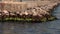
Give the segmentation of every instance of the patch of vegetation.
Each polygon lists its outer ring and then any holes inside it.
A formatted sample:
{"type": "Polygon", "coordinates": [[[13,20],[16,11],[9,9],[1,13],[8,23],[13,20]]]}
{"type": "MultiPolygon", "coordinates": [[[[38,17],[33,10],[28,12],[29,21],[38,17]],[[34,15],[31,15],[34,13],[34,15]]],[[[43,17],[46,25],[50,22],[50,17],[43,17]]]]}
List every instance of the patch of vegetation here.
{"type": "Polygon", "coordinates": [[[48,21],[51,21],[56,19],[56,17],[52,16],[48,18],[48,21]]]}
{"type": "Polygon", "coordinates": [[[47,20],[47,18],[45,17],[40,20],[42,22],[46,22],[47,20]]]}
{"type": "Polygon", "coordinates": [[[6,18],[3,20],[18,20],[18,21],[23,20],[27,20],[28,21],[33,19],[31,18],[24,18],[26,19],[22,18],[17,18],[19,17],[15,18],[9,17],[11,18],[6,18]]]}
{"type": "Polygon", "coordinates": [[[2,20],[0,17],[0,21],[37,21],[44,22],[51,21],[56,19],[56,17],[52,16],[48,17],[47,19],[47,17],[43,17],[38,19],[36,18],[25,18],[13,17],[15,18],[11,17],[3,18],[2,20]]]}

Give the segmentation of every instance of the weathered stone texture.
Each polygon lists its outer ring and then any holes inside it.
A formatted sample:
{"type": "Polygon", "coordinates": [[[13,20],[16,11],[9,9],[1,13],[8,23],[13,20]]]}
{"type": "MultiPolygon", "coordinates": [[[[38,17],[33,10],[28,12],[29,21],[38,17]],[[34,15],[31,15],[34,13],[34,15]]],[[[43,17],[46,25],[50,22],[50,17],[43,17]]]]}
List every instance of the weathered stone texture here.
{"type": "Polygon", "coordinates": [[[0,7],[2,7],[0,9],[11,11],[19,11],[23,9],[26,9],[27,5],[26,3],[22,2],[8,2],[4,3],[5,2],[1,3],[5,5],[3,7],[0,3],[0,7]]]}

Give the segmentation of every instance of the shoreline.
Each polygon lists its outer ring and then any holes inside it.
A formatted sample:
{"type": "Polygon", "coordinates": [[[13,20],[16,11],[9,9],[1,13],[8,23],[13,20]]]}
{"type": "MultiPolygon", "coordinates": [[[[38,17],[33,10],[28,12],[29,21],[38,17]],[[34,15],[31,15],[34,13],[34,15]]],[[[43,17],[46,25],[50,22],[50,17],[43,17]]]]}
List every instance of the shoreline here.
{"type": "MultiPolygon", "coordinates": [[[[3,14],[2,17],[0,17],[0,21],[40,21],[40,22],[47,22],[47,21],[52,21],[56,19],[58,19],[55,16],[52,16],[52,14],[49,14],[52,13],[52,12],[59,4],[58,2],[57,5],[52,5],[52,8],[48,8],[48,11],[44,9],[44,11],[43,12],[45,12],[46,11],[45,15],[44,13],[42,15],[39,13],[36,14],[36,12],[38,12],[38,11],[35,11],[35,13],[34,12],[32,14],[27,13],[27,11],[24,12],[23,15],[19,15],[20,14],[22,14],[17,12],[17,14],[16,15],[13,13],[13,15],[12,14],[11,15],[8,15],[6,16],[5,14],[1,13],[3,14]],[[18,15],[17,17],[16,15],[18,15]],[[40,17],[39,14],[40,14],[40,17]],[[49,13],[49,12],[51,12],[49,13]],[[29,15],[31,15],[29,16],[29,15]],[[26,13],[25,12],[26,12],[26,13]],[[48,13],[47,12],[48,12],[48,13]],[[34,13],[34,14],[33,14],[34,13]],[[4,17],[3,17],[4,16],[4,17]],[[22,18],[22,19],[21,19],[22,18]]],[[[32,10],[36,10],[36,8],[39,8],[40,9],[40,11],[43,10],[40,8],[39,7],[33,8],[33,9],[32,8],[29,8],[27,10],[31,10],[32,9],[32,10]]],[[[38,9],[37,9],[38,10],[38,9]]]]}

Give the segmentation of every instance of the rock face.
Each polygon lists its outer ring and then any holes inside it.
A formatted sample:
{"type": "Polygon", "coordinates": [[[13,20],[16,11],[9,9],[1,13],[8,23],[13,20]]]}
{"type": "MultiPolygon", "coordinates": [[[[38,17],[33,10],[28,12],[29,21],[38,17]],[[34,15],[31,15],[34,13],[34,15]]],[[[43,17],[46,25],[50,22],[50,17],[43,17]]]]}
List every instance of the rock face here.
{"type": "Polygon", "coordinates": [[[26,9],[27,6],[25,2],[1,2],[0,5],[0,9],[10,11],[21,11],[22,9],[26,9]]]}
{"type": "Polygon", "coordinates": [[[33,2],[32,4],[30,3],[25,2],[27,3],[14,2],[11,2],[7,3],[9,2],[4,2],[0,3],[0,8],[1,12],[0,10],[0,16],[4,18],[9,17],[13,17],[26,18],[42,18],[51,16],[51,11],[52,13],[51,9],[52,10],[59,4],[57,3],[45,2],[45,1],[41,3],[39,2],[40,3],[36,2],[35,5],[33,2]],[[30,6],[29,7],[29,5],[30,5],[30,6]]]}

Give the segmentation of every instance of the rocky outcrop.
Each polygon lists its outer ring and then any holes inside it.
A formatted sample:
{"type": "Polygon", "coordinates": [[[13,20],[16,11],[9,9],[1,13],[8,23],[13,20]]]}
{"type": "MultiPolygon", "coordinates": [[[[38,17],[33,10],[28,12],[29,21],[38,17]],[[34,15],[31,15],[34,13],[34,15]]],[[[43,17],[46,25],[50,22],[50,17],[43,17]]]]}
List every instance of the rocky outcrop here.
{"type": "MultiPolygon", "coordinates": [[[[1,9],[0,12],[0,16],[1,18],[12,17],[25,18],[23,19],[28,18],[32,18],[34,20],[40,20],[41,21],[45,19],[45,20],[51,17],[51,11],[52,13],[51,9],[52,10],[59,4],[57,3],[44,3],[46,4],[41,4],[40,6],[40,4],[36,6],[32,7],[26,7],[26,9],[14,11],[15,10],[10,11],[5,9],[1,9]]],[[[32,6],[32,5],[31,4],[31,6],[32,6]]]]}
{"type": "Polygon", "coordinates": [[[40,14],[41,15],[47,15],[45,14],[50,15],[50,13],[48,12],[52,12],[49,10],[51,10],[56,6],[58,5],[56,4],[50,4],[52,5],[48,5],[44,6],[45,5],[41,6],[37,6],[32,8],[33,7],[29,8],[28,8],[24,10],[24,9],[21,11],[12,11],[4,10],[0,11],[3,12],[1,13],[5,15],[6,13],[6,15],[10,13],[14,13],[12,14],[16,13],[15,16],[16,14],[23,15],[31,15],[35,16],[40,14]]]}

